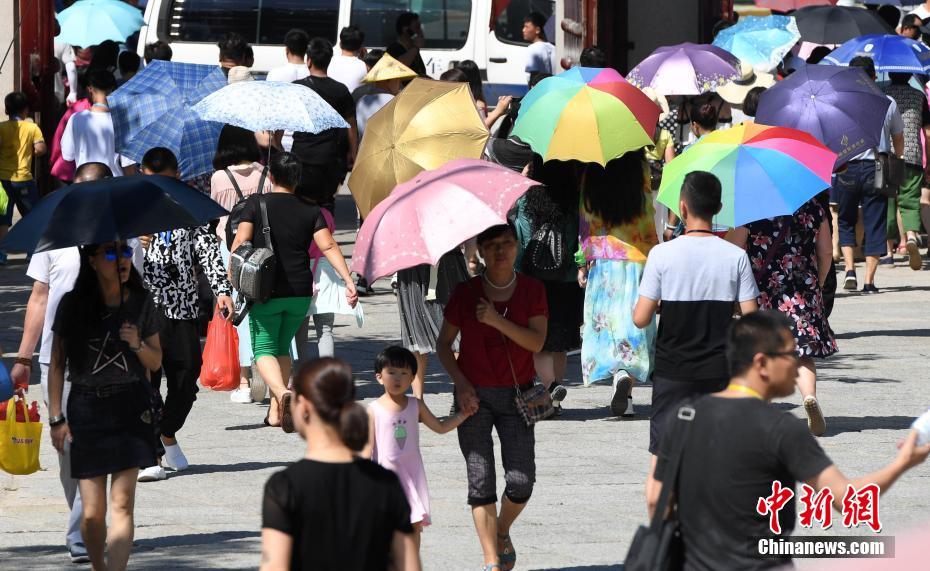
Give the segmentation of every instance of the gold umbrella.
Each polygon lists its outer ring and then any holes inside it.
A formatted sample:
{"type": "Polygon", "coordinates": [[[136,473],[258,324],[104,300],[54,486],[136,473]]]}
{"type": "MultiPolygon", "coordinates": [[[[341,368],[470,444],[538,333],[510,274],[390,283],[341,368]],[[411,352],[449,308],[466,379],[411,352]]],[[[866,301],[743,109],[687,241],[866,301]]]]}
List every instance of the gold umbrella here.
{"type": "Polygon", "coordinates": [[[362,142],[348,185],[363,218],[399,184],[406,182],[422,171],[438,168],[451,160],[465,158],[479,159],[490,134],[478,113],[467,83],[437,81],[417,77],[403,91],[369,119],[362,142]]]}

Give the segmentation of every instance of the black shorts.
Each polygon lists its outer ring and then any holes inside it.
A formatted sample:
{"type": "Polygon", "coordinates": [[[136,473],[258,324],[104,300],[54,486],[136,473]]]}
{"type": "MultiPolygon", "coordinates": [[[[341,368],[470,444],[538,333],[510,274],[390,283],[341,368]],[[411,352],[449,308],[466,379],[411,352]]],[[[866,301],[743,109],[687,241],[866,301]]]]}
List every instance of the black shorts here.
{"type": "Polygon", "coordinates": [[[665,378],[653,374],[651,378],[653,383],[652,402],[652,412],[650,420],[650,433],[649,452],[653,454],[657,453],[662,432],[683,401],[699,396],[724,390],[729,383],[729,379],[691,380],[677,380],[665,378]]]}

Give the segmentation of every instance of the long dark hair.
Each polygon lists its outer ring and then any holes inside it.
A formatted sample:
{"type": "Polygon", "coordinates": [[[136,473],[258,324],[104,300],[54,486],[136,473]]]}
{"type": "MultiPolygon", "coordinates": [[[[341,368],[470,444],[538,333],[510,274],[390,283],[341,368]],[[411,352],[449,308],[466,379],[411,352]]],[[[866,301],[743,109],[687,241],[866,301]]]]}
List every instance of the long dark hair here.
{"type": "Polygon", "coordinates": [[[486,100],[483,91],[483,87],[478,64],[472,60],[463,60],[456,65],[456,68],[464,72],[467,78],[471,92],[475,100],[484,102],[486,105],[486,100]]]}
{"type": "MultiPolygon", "coordinates": [[[[83,368],[88,350],[88,340],[92,333],[92,327],[99,323],[107,308],[101,290],[97,272],[90,263],[90,259],[102,244],[90,244],[80,247],[80,269],[73,288],[59,306],[58,313],[65,312],[64,318],[68,324],[64,331],[55,331],[61,336],[65,355],[72,367],[83,368]]],[[[123,291],[128,291],[130,298],[147,295],[142,279],[134,266],[130,266],[130,274],[126,283],[122,285],[123,291]]],[[[56,323],[61,318],[56,315],[56,323]]]]}
{"type": "Polygon", "coordinates": [[[563,221],[573,216],[577,217],[580,191],[580,185],[578,164],[573,162],[553,161],[544,162],[538,154],[534,154],[528,176],[542,184],[532,188],[526,193],[525,211],[528,217],[537,225],[547,222],[563,221]]]}
{"type": "Polygon", "coordinates": [[[234,125],[227,124],[222,129],[219,136],[216,150],[213,160],[213,166],[215,170],[221,170],[245,161],[258,162],[261,158],[261,153],[256,140],[254,132],[234,125]]]}
{"type": "Polygon", "coordinates": [[[596,215],[609,225],[619,225],[634,221],[645,212],[646,198],[644,190],[646,182],[645,169],[645,157],[642,150],[629,152],[608,162],[606,168],[596,164],[589,165],[586,171],[582,188],[582,193],[585,209],[596,215]]]}
{"type": "Polygon", "coordinates": [[[351,369],[347,363],[333,358],[323,358],[310,361],[301,366],[294,380],[294,388],[298,395],[309,400],[323,422],[338,430],[342,442],[351,449],[357,451],[364,447],[368,439],[368,416],[364,408],[356,402],[356,391],[351,369]]]}

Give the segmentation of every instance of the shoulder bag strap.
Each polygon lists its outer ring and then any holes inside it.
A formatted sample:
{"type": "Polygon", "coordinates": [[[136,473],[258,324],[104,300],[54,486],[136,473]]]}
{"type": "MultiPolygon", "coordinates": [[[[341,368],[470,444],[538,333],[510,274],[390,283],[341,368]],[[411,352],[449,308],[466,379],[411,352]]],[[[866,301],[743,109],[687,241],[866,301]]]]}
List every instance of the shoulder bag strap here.
{"type": "Polygon", "coordinates": [[[680,473],[681,461],[695,414],[695,410],[691,404],[685,404],[678,409],[677,414],[676,430],[666,436],[666,438],[674,436],[676,439],[666,469],[659,498],[657,502],[650,527],[654,532],[658,533],[666,516],[671,499],[671,494],[676,491],[680,473]]]}
{"type": "MultiPolygon", "coordinates": [[[[515,389],[519,391],[520,390],[513,362],[509,350],[507,337],[500,332],[504,347],[512,377],[515,389]]],[[[476,303],[482,299],[482,297],[478,291],[476,291],[474,286],[469,278],[466,282],[476,297],[476,303]]]]}
{"type": "Polygon", "coordinates": [[[223,169],[226,174],[230,180],[231,183],[234,189],[237,194],[239,201],[244,200],[244,197],[238,184],[234,176],[228,167],[223,169]]]}
{"type": "Polygon", "coordinates": [[[268,171],[268,166],[264,166],[261,174],[256,192],[258,194],[263,194],[264,185],[268,171]]]}
{"type": "Polygon", "coordinates": [[[267,211],[267,207],[264,195],[258,197],[261,212],[262,224],[262,234],[264,235],[265,245],[274,255],[274,249],[272,241],[271,230],[267,211]]]}

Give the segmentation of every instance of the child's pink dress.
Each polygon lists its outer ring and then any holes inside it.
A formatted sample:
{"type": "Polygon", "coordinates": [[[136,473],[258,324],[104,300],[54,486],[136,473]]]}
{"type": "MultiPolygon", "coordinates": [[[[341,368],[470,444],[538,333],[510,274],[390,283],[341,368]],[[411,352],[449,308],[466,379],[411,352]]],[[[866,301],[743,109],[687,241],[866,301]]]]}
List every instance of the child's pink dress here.
{"type": "Polygon", "coordinates": [[[424,466],[419,449],[419,407],[417,399],[408,396],[407,406],[403,411],[395,413],[387,410],[376,401],[371,404],[374,415],[375,444],[372,453],[372,459],[382,466],[395,472],[405,492],[411,511],[411,523],[421,523],[425,526],[430,524],[430,510],[428,489],[424,466]]]}

